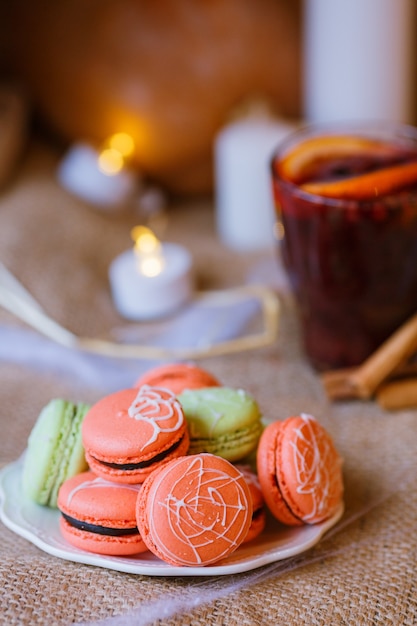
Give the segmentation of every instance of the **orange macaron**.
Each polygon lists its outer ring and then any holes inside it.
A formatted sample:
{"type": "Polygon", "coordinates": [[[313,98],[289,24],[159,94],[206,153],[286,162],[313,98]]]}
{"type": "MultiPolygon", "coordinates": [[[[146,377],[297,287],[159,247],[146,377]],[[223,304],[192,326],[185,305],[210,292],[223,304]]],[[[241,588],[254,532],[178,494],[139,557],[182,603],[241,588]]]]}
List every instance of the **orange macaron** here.
{"type": "Polygon", "coordinates": [[[221,383],[209,372],[202,368],[190,363],[172,363],[152,368],[139,377],[134,386],[139,387],[145,384],[151,386],[169,389],[177,395],[188,389],[193,389],[216,386],[221,386],[221,383]]]}
{"type": "Polygon", "coordinates": [[[91,469],[98,475],[109,480],[122,483],[142,483],[146,476],[163,463],[187,453],[189,445],[188,427],[180,404],[173,393],[169,390],[150,387],[145,385],[138,389],[126,389],[107,395],[92,406],[85,416],[82,427],[82,436],[87,461],[91,469]]]}
{"type": "Polygon", "coordinates": [[[254,539],[260,535],[264,529],[266,524],[266,513],[264,503],[264,499],[257,474],[253,471],[249,465],[236,464],[236,468],[242,473],[249,487],[252,500],[252,518],[250,527],[244,541],[246,543],[254,539]]]}
{"type": "Polygon", "coordinates": [[[261,436],[257,453],[257,470],[262,491],[268,508],[277,519],[285,524],[296,525],[320,523],[335,514],[341,503],[343,492],[342,461],[329,434],[319,422],[311,415],[301,414],[268,425],[261,436]]]}
{"type": "Polygon", "coordinates": [[[98,477],[92,471],[87,471],[66,480],[60,488],[58,498],[58,507],[61,511],[60,528],[62,535],[70,544],[87,551],[104,555],[111,555],[128,556],[148,550],[138,531],[136,519],[136,502],[141,485],[122,485],[110,482],[98,477]]]}
{"type": "Polygon", "coordinates": [[[164,561],[173,565],[198,567],[212,564],[225,558],[238,548],[246,538],[252,519],[252,504],[250,490],[241,472],[227,460],[211,454],[199,454],[186,456],[169,462],[151,474],[144,482],[137,501],[137,522],[140,533],[149,550],[164,561]]]}

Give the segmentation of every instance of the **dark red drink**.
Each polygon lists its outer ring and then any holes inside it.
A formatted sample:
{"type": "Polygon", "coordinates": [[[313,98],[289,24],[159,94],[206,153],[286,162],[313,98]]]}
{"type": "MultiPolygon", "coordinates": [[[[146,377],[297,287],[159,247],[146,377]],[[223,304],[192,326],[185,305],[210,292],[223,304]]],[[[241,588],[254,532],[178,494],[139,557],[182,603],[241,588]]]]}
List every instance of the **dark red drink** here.
{"type": "Polygon", "coordinates": [[[417,129],[409,127],[356,129],[352,127],[348,130],[322,131],[307,129],[294,135],[282,145],[272,162],[274,193],[278,217],[282,224],[284,234],[280,247],[293,289],[299,304],[306,351],[313,365],[320,370],[359,364],[403,322],[417,310],[417,129]]]}

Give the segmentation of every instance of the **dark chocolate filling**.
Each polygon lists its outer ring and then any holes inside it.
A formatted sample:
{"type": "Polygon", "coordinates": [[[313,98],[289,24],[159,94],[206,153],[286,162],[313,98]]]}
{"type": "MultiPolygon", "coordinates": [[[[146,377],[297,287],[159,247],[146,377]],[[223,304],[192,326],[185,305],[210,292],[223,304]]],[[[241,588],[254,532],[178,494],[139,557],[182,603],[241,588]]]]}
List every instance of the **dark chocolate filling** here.
{"type": "Polygon", "coordinates": [[[157,462],[161,461],[180,446],[183,438],[178,439],[171,447],[164,451],[158,454],[151,458],[141,462],[135,463],[120,464],[102,461],[98,459],[94,459],[103,465],[114,469],[125,470],[134,470],[139,469],[146,468],[157,462]]]}
{"type": "Polygon", "coordinates": [[[86,531],[102,535],[112,536],[117,537],[130,535],[139,534],[138,527],[128,528],[111,528],[80,521],[67,515],[63,513],[62,514],[65,520],[73,527],[83,531],[86,531]]]}
{"type": "Polygon", "coordinates": [[[261,516],[264,510],[263,507],[259,507],[261,508],[256,509],[253,511],[252,520],[254,520],[261,516]]]}

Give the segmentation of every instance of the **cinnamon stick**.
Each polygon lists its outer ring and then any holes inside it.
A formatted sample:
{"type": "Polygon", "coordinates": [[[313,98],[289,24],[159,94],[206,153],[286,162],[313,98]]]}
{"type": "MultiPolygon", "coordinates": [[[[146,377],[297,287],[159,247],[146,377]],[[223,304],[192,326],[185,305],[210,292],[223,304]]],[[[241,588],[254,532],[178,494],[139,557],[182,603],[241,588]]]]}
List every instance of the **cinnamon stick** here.
{"type": "Polygon", "coordinates": [[[417,377],[400,380],[385,384],[381,386],[376,395],[377,403],[383,408],[387,410],[398,410],[417,407],[417,377]]]}
{"type": "Polygon", "coordinates": [[[358,367],[325,372],[321,376],[322,383],[329,398],[334,399],[368,399],[372,397],[379,386],[393,375],[398,375],[402,368],[411,367],[406,364],[417,351],[417,313],[392,334],[383,344],[358,367]]]}
{"type": "Polygon", "coordinates": [[[417,350],[417,314],[414,314],[410,319],[401,326],[369,357],[355,371],[350,377],[350,381],[357,393],[359,398],[370,398],[374,393],[378,386],[384,381],[402,364],[409,360],[417,350]]]}
{"type": "MultiPolygon", "coordinates": [[[[352,367],[348,368],[343,368],[323,372],[320,377],[325,391],[328,398],[332,400],[345,400],[358,398],[357,389],[351,379],[353,375],[356,371],[358,367],[352,367]]],[[[417,362],[413,361],[401,364],[387,377],[386,382],[392,382],[414,377],[417,379],[417,362]]]]}
{"type": "Polygon", "coordinates": [[[411,377],[417,377],[417,361],[413,358],[412,360],[406,363],[400,365],[392,374],[389,378],[389,380],[396,380],[411,377]]]}
{"type": "Polygon", "coordinates": [[[352,367],[350,368],[344,368],[333,370],[323,372],[320,376],[325,392],[329,399],[333,400],[354,399],[356,396],[356,390],[351,381],[352,376],[356,370],[356,368],[352,367]]]}

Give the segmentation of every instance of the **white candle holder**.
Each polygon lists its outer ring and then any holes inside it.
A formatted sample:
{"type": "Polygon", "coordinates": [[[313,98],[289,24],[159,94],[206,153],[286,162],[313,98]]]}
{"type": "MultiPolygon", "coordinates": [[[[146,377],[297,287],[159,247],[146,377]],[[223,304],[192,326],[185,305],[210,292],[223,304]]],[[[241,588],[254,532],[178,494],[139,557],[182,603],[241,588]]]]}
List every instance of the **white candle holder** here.
{"type": "Polygon", "coordinates": [[[109,276],[113,300],[116,308],[123,317],[130,320],[143,321],[164,317],[174,312],[191,299],[193,290],[192,283],[192,259],[190,253],[182,246],[172,243],[162,243],[161,250],[164,263],[162,270],[156,275],[148,276],[139,271],[137,255],[133,249],[125,251],[114,260],[109,269],[109,276]]]}
{"type": "Polygon", "coordinates": [[[309,124],[341,120],[385,120],[411,123],[412,111],[414,72],[414,42],[416,3],[411,0],[305,0],[304,31],[304,115],[309,124]]]}
{"type": "Polygon", "coordinates": [[[269,162],[279,142],[294,128],[290,125],[278,121],[268,114],[261,111],[235,121],[224,127],[216,137],[215,149],[216,220],[219,237],[226,246],[237,251],[253,251],[272,248],[274,244],[273,228],[275,217],[269,162]]]}
{"type": "Polygon", "coordinates": [[[71,193],[91,204],[105,208],[125,206],[134,196],[138,189],[138,175],[124,167],[115,173],[109,174],[101,170],[99,166],[99,152],[89,145],[82,143],[77,143],[69,150],[58,167],[57,175],[61,185],[71,193]]]}

